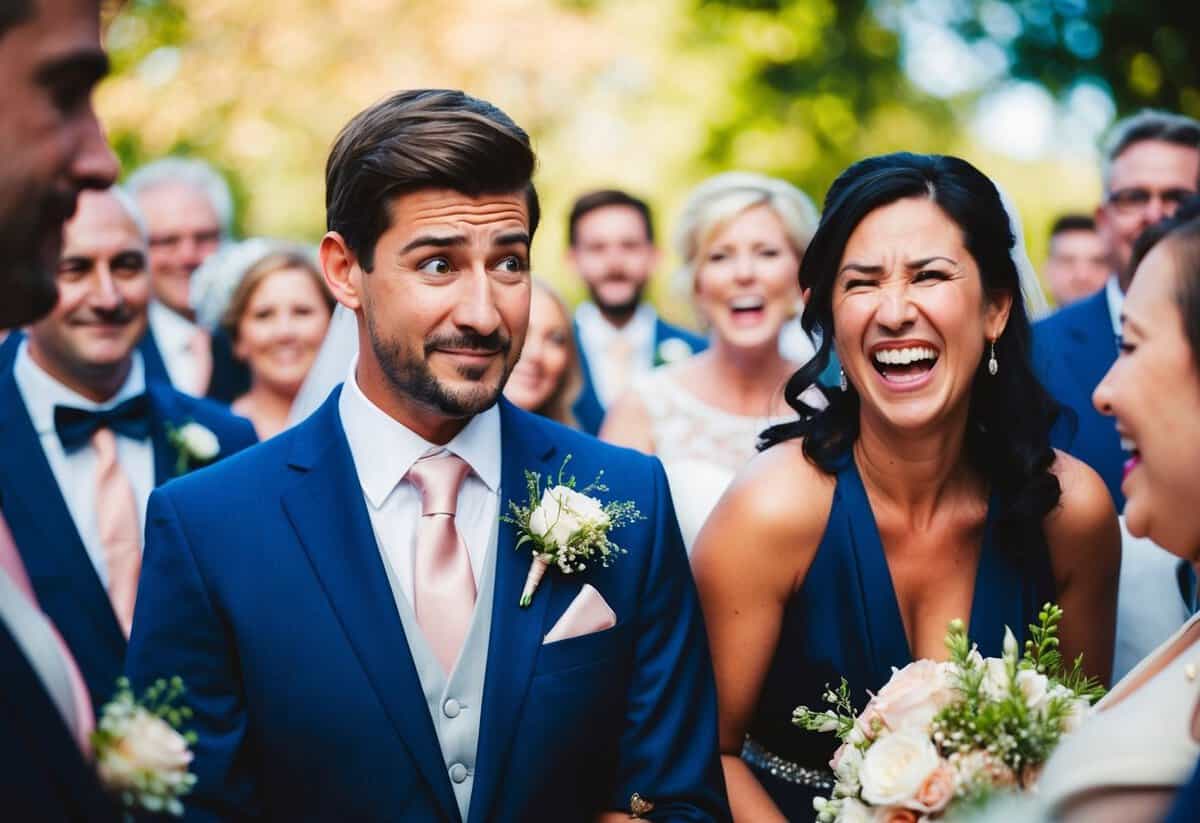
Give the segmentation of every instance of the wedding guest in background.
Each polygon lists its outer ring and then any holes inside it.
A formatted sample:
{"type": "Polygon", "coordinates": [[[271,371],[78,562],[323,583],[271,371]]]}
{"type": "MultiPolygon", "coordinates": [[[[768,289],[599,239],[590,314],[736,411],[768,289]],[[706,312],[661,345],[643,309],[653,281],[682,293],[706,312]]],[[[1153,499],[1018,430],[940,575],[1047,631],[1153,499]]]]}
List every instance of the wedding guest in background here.
{"type": "Polygon", "coordinates": [[[515,405],[574,428],[578,426],[572,410],[582,385],[582,375],[569,310],[560,295],[548,283],[534,278],[531,290],[529,324],[521,355],[504,390],[505,397],[515,405]]]}
{"type": "Polygon", "coordinates": [[[1044,275],[1055,304],[1061,308],[1093,294],[1103,287],[1111,272],[1105,240],[1099,235],[1093,216],[1080,214],[1067,214],[1058,218],[1051,228],[1048,257],[1045,266],[1044,275]]]}
{"type": "Polygon", "coordinates": [[[141,348],[148,372],[155,377],[166,376],[175,387],[195,396],[207,396],[227,404],[249,388],[249,375],[232,354],[230,340],[221,333],[197,324],[190,296],[192,274],[232,235],[233,199],[225,179],[203,160],[168,156],[139,168],[130,175],[125,187],[136,200],[146,222],[150,240],[149,264],[155,296],[149,311],[149,329],[141,348]]]}
{"type": "Polygon", "coordinates": [[[817,223],[816,209],[806,195],[786,181],[751,173],[731,172],[704,181],[688,198],[680,218],[676,246],[698,310],[710,329],[710,346],[705,351],[635,377],[629,391],[612,407],[600,432],[602,439],[658,455],[666,469],[686,546],[690,548],[702,524],[737,471],[754,455],[758,436],[770,422],[793,416],[782,389],[800,364],[783,358],[778,341],[800,297],[799,264],[817,223]]]}
{"type": "Polygon", "coordinates": [[[799,283],[810,290],[805,323],[821,330],[819,355],[797,372],[785,392],[801,419],[765,432],[765,449],[736,479],[703,528],[692,556],[718,677],[723,762],[735,818],[759,821],[808,819],[814,794],[832,786],[830,737],[799,731],[789,722],[795,705],[820,703],[827,687],[846,677],[859,707],[899,668],[918,658],[946,659],[944,637],[950,620],[963,618],[984,655],[998,656],[1006,624],[1020,635],[1048,599],[1064,606],[1060,650],[1069,658],[1084,652],[1087,671],[1107,681],[1111,665],[1119,552],[1117,519],[1100,478],[1083,463],[1051,448],[1048,436],[1056,406],[1034,377],[1028,355],[1029,326],[1014,251],[1013,223],[991,181],[971,165],[954,157],[895,154],[860,161],[841,174],[828,193],[821,222],[802,260],[799,283]],[[798,398],[822,370],[833,347],[844,369],[845,389],[825,389],[829,406],[819,410],[798,398]]]}
{"type": "MultiPolygon", "coordinates": [[[[1200,448],[1200,218],[1173,220],[1148,230],[1131,253],[1135,272],[1123,301],[1120,355],[1093,393],[1097,409],[1112,418],[1131,456],[1122,485],[1127,498],[1125,513],[1127,527],[1134,536],[1148,538],[1193,565],[1200,559],[1200,486],[1194,481],[1200,448]]],[[[1135,823],[1160,820],[1171,802],[1174,790],[1190,779],[1200,751],[1200,617],[1193,617],[1110,691],[1082,727],[1062,743],[1047,764],[1039,782],[1039,793],[1055,820],[1135,823]]]]}
{"type": "Polygon", "coordinates": [[[567,258],[569,265],[584,281],[591,299],[578,307],[575,316],[575,328],[585,383],[573,410],[582,430],[592,434],[598,433],[607,408],[627,389],[634,375],[645,373],[668,358],[663,355],[672,351],[686,356],[704,349],[707,343],[702,337],[663,321],[649,303],[643,301],[644,290],[659,260],[649,206],[643,201],[619,190],[601,190],[582,195],[571,208],[568,228],[569,248],[567,258]]]}
{"type": "MultiPolygon", "coordinates": [[[[91,90],[107,71],[108,61],[100,45],[99,3],[69,3],[58,0],[10,0],[0,5],[0,74],[5,83],[0,106],[0,331],[37,320],[54,306],[56,299],[54,271],[61,246],[62,225],[73,211],[79,190],[109,187],[118,173],[117,160],[107,144],[91,104],[91,90]]],[[[89,759],[93,715],[88,694],[74,658],[38,602],[7,523],[11,502],[0,496],[0,666],[4,679],[4,699],[0,701],[0,791],[6,815],[16,819],[115,821],[121,818],[103,793],[89,759]]]]}
{"type": "Polygon", "coordinates": [[[248,268],[233,294],[223,325],[233,343],[235,356],[247,365],[251,375],[251,389],[232,403],[232,411],[252,421],[260,440],[268,439],[286,428],[293,402],[316,357],[327,331],[335,302],[314,262],[302,252],[272,252],[248,268]]]}
{"type": "Polygon", "coordinates": [[[58,302],[47,316],[30,325],[12,367],[0,377],[0,489],[8,521],[39,602],[56,625],[78,662],[97,710],[112,696],[122,669],[139,574],[146,502],[153,488],[175,476],[180,455],[168,432],[194,422],[208,430],[217,453],[195,455],[192,463],[208,463],[256,442],[251,426],[214,403],[192,398],[146,376],[136,345],[144,333],[151,288],[146,266],[146,238],[130,198],[118,189],[81,194],[75,215],[66,225],[57,274],[58,302]]]}
{"type": "Polygon", "coordinates": [[[1037,323],[1034,328],[1034,360],[1040,379],[1054,398],[1074,414],[1062,416],[1054,428],[1053,444],[1084,461],[1101,474],[1119,513],[1126,501],[1120,489],[1124,455],[1112,420],[1099,414],[1091,402],[1092,392],[1117,356],[1121,306],[1133,274],[1129,267],[1132,244],[1145,229],[1174,212],[1180,203],[1196,191],[1200,173],[1200,122],[1184,116],[1149,109],[1114,125],[1103,153],[1103,199],[1095,214],[1097,228],[1105,243],[1110,274],[1103,289],[1037,323]]]}

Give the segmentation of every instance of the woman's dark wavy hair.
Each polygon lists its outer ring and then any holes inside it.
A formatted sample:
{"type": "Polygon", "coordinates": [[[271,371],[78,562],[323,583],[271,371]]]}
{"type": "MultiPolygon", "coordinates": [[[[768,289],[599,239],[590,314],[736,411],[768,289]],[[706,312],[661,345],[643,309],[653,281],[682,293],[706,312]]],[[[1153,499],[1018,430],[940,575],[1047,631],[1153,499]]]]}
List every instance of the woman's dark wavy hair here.
{"type": "Polygon", "coordinates": [[[1058,503],[1062,489],[1051,469],[1055,456],[1050,444],[1050,430],[1060,408],[1035,378],[1030,358],[1031,326],[1021,294],[1019,276],[1011,254],[1014,237],[1007,212],[992,181],[968,162],[949,156],[897,153],[861,160],[842,173],[828,191],[820,224],[803,258],[799,275],[802,289],[812,289],[801,320],[805,331],[821,337],[816,355],[790,378],[785,394],[800,419],[767,429],[762,436],[760,449],[800,436],[807,459],[832,474],[859,435],[860,399],[852,385],[845,390],[820,385],[817,378],[829,363],[834,335],[832,297],[845,246],[855,228],[872,211],[905,198],[929,198],[961,228],[966,248],[978,265],[986,293],[1013,295],[1012,308],[1005,328],[995,345],[999,372],[991,376],[982,357],[972,384],[965,446],[968,463],[984,478],[1003,505],[996,523],[1000,544],[1018,559],[1031,559],[1046,547],[1041,521],[1058,503]],[[822,411],[800,400],[802,391],[818,385],[830,404],[822,411]]]}

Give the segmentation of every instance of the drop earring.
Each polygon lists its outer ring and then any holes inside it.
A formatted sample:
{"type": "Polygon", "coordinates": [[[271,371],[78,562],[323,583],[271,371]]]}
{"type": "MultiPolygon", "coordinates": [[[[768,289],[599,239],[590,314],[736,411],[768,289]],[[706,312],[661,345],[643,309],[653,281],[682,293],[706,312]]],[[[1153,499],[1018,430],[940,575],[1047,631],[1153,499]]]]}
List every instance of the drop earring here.
{"type": "Polygon", "coordinates": [[[998,372],[998,362],[996,356],[995,339],[990,341],[991,349],[988,364],[988,371],[991,376],[995,376],[998,372]]]}
{"type": "Polygon", "coordinates": [[[840,389],[844,392],[848,390],[848,383],[844,369],[839,369],[839,383],[840,389]]]}

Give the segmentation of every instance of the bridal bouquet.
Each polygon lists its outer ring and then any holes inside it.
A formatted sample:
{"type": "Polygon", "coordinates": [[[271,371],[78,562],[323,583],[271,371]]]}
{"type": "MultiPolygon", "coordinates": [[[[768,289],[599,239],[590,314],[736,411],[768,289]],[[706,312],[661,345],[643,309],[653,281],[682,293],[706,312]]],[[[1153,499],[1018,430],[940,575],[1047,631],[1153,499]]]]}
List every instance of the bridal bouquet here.
{"type": "Polygon", "coordinates": [[[918,660],[899,670],[856,716],[846,681],[824,695],[833,708],[818,712],[802,706],[794,710],[793,723],[808,730],[835,733],[842,742],[830,763],[836,780],[831,797],[813,800],[819,821],[845,823],[911,823],[940,819],[949,812],[982,803],[995,791],[1030,788],[1061,737],[1078,727],[1104,689],[1083,673],[1081,656],[1068,668],[1058,651],[1057,629],[1063,610],[1052,604],[1044,605],[1022,655],[1010,629],[1005,630],[1002,658],[984,658],[968,640],[962,621],[951,622],[946,639],[950,661],[918,660]]]}

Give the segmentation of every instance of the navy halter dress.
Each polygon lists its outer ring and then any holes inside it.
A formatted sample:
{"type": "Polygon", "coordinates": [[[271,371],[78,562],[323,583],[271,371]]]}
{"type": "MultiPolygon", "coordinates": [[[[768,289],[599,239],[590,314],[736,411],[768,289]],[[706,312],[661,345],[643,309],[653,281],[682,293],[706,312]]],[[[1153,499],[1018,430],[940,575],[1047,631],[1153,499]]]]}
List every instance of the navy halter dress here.
{"type": "MultiPolygon", "coordinates": [[[[798,705],[824,709],[823,692],[847,678],[857,711],[865,707],[867,690],[878,691],[889,679],[893,670],[913,661],[877,525],[854,460],[847,453],[839,467],[831,511],[822,540],[804,582],[785,607],[778,644],[750,725],[743,758],[790,821],[813,821],[813,797],[828,795],[833,783],[828,763],[839,741],[832,735],[804,731],[791,723],[792,712],[798,705]]],[[[1055,599],[1053,579],[1047,555],[1021,566],[995,546],[993,538],[996,501],[991,500],[976,577],[968,632],[984,656],[1000,656],[1005,625],[1012,629],[1021,645],[1042,604],[1055,599]]]]}

